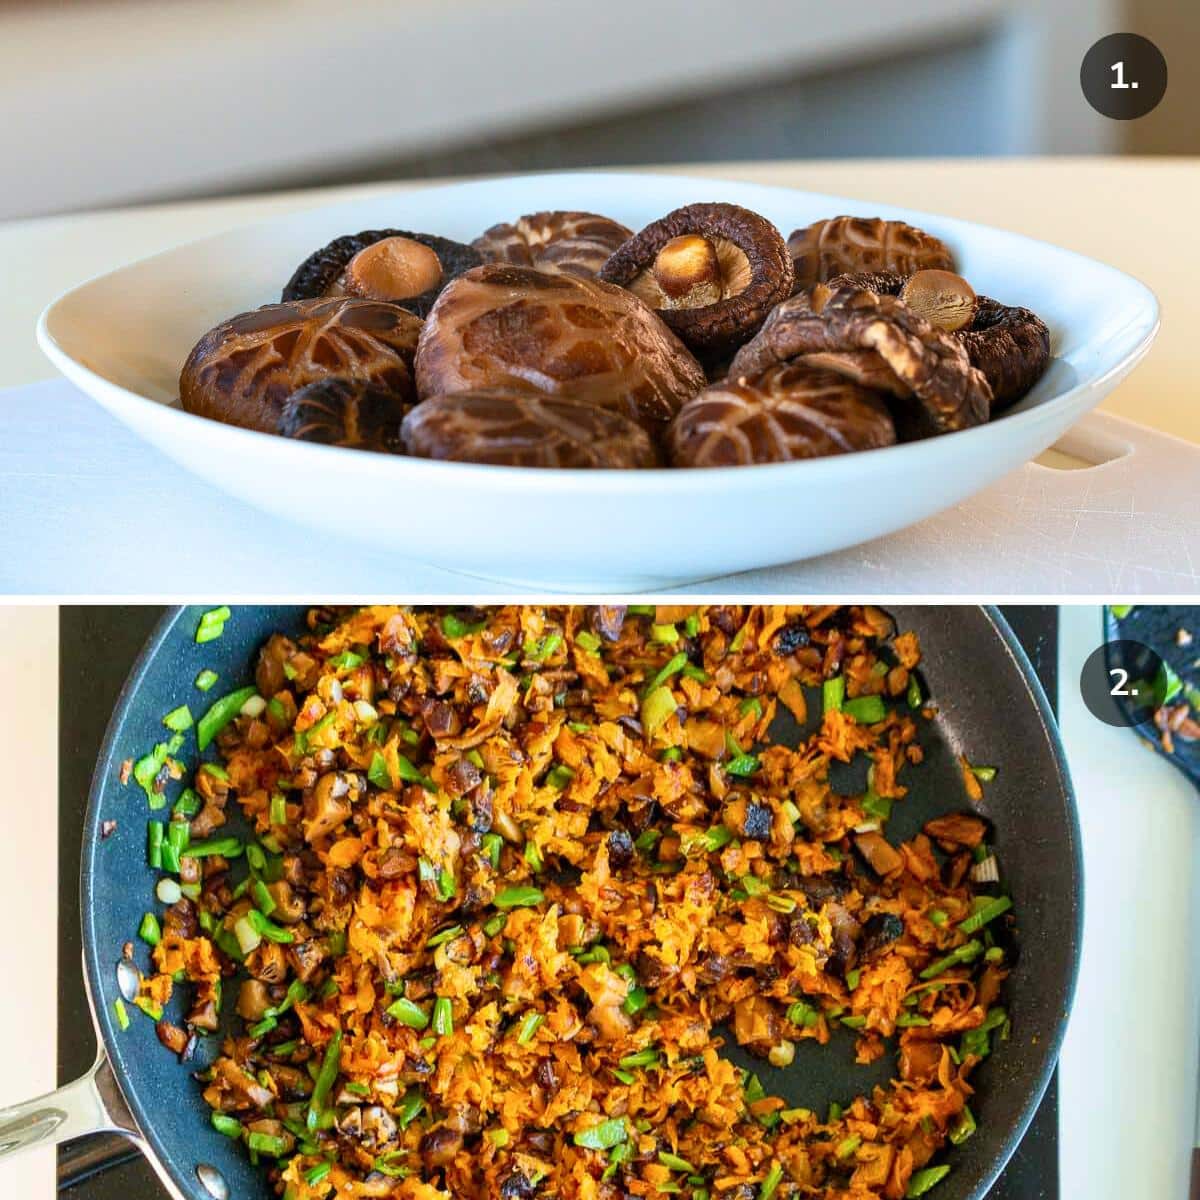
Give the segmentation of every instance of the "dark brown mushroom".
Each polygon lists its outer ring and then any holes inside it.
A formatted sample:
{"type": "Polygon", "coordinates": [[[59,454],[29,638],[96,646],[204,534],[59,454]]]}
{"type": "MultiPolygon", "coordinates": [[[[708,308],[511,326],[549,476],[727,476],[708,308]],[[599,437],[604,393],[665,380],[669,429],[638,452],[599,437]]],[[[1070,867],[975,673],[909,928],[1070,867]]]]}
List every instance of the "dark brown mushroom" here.
{"type": "Polygon", "coordinates": [[[667,422],[704,384],[703,370],[689,352],[643,303],[624,289],[599,281],[498,264],[484,266],[464,274],[444,291],[426,321],[415,356],[418,391],[421,398],[489,388],[502,388],[563,395],[620,412],[648,424],[667,422]]]}
{"type": "Polygon", "coordinates": [[[393,303],[423,318],[443,288],[452,280],[484,260],[475,248],[443,237],[385,228],[341,236],[308,257],[297,269],[281,294],[283,302],[335,296],[350,296],[393,303]]]}
{"type": "Polygon", "coordinates": [[[658,457],[648,432],[631,417],[571,398],[497,389],[484,389],[428,399],[412,410],[403,423],[404,442],[410,454],[428,458],[512,466],[560,468],[637,468],[657,466],[658,457]]]}
{"type": "Polygon", "coordinates": [[[701,360],[711,363],[729,355],[755,333],[773,307],[793,291],[793,264],[780,234],[769,221],[748,209],[725,203],[702,203],[685,206],[652,223],[622,245],[598,273],[600,278],[627,288],[647,303],[701,360]]]}
{"type": "Polygon", "coordinates": [[[560,272],[587,278],[593,277],[618,247],[632,236],[632,231],[614,220],[593,213],[574,211],[544,211],[522,216],[514,222],[495,224],[472,243],[485,262],[500,262],[552,272],[560,272]]]}
{"type": "Polygon", "coordinates": [[[392,304],[356,299],[319,299],[272,305],[232,317],[205,334],[190,353],[180,376],[180,395],[185,411],[241,427],[275,434],[284,404],[292,393],[310,383],[330,377],[345,377],[373,384],[408,400],[414,395],[411,367],[421,325],[420,319],[392,304]]]}
{"type": "MultiPolygon", "coordinates": [[[[896,398],[891,407],[899,435],[905,439],[965,429],[988,420],[992,392],[984,375],[972,366],[960,338],[935,328],[888,290],[872,286],[877,277],[844,276],[828,285],[827,293],[811,299],[801,292],[776,307],[756,337],[739,351],[730,368],[731,378],[754,377],[781,362],[794,361],[831,369],[869,387],[889,392],[896,398]]],[[[889,287],[899,277],[883,276],[889,287]]]]}
{"type": "Polygon", "coordinates": [[[954,254],[940,239],[902,221],[845,216],[817,221],[793,232],[788,239],[788,249],[794,261],[796,289],[805,289],[848,272],[888,271],[906,275],[925,269],[955,270],[954,254]]]}
{"type": "Polygon", "coordinates": [[[284,404],[277,431],[283,436],[320,444],[390,453],[401,453],[400,423],[412,406],[401,396],[361,380],[333,379],[317,380],[294,392],[284,404]]]}
{"type": "Polygon", "coordinates": [[[666,442],[672,463],[678,467],[724,466],[789,461],[893,445],[897,439],[893,421],[879,394],[833,371],[811,367],[801,363],[783,363],[770,368],[761,375],[712,385],[684,406],[671,425],[666,442]]]}
{"type": "Polygon", "coordinates": [[[972,322],[956,334],[966,348],[970,361],[987,379],[993,392],[992,412],[1000,411],[1025,395],[1046,370],[1050,355],[1049,329],[1036,314],[1026,308],[1007,306],[981,295],[978,300],[972,322]]]}

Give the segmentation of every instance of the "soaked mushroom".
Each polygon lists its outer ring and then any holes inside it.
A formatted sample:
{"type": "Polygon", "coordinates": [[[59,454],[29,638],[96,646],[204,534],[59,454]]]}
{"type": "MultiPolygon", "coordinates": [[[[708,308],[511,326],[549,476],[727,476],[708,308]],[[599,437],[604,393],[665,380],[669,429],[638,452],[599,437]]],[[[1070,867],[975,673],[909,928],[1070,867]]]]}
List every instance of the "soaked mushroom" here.
{"type": "Polygon", "coordinates": [[[704,386],[704,374],[693,356],[641,301],[624,289],[599,281],[492,263],[468,272],[445,289],[424,325],[415,357],[418,392],[422,398],[482,389],[499,388],[563,395],[619,412],[651,425],[669,420],[682,404],[704,386]]]}
{"type": "Polygon", "coordinates": [[[400,423],[411,406],[402,396],[360,380],[324,379],[307,385],[293,393],[284,403],[277,430],[283,436],[325,445],[393,453],[401,453],[400,423]]]}
{"type": "Polygon", "coordinates": [[[473,246],[486,262],[500,262],[552,272],[560,272],[587,278],[593,277],[618,247],[632,236],[632,231],[614,220],[596,214],[576,211],[544,211],[522,216],[513,223],[497,223],[474,241],[473,246]]]}
{"type": "Polygon", "coordinates": [[[762,374],[710,386],[684,406],[670,427],[666,443],[673,465],[681,467],[725,466],[798,460],[890,445],[896,442],[895,425],[879,394],[837,373],[794,362],[774,365],[762,374]]]}
{"type": "Polygon", "coordinates": [[[959,337],[934,328],[895,294],[872,288],[875,276],[844,276],[832,282],[828,298],[817,311],[807,295],[799,293],[777,307],[754,339],[741,349],[731,365],[730,377],[757,376],[779,362],[796,362],[831,369],[866,386],[889,392],[895,398],[890,409],[902,440],[968,428],[988,420],[992,391],[984,375],[972,365],[959,337]]]}
{"type": "Polygon", "coordinates": [[[887,271],[907,275],[926,269],[955,270],[953,253],[941,240],[918,228],[901,221],[849,216],[839,216],[818,221],[793,232],[788,239],[788,249],[794,261],[796,289],[805,289],[848,272],[887,271]]]}
{"type": "Polygon", "coordinates": [[[447,283],[484,260],[475,248],[446,238],[386,228],[339,237],[311,255],[297,269],[281,294],[283,302],[330,296],[351,296],[394,303],[423,318],[447,283]]]}
{"type": "Polygon", "coordinates": [[[658,456],[648,433],[632,417],[566,396],[553,396],[501,389],[484,389],[429,399],[413,409],[403,423],[404,441],[409,453],[421,457],[512,466],[564,468],[636,468],[657,466],[658,456]]]}
{"type": "Polygon", "coordinates": [[[624,286],[651,306],[698,357],[709,363],[730,354],[757,330],[773,306],[792,293],[793,267],[781,235],[765,218],[740,206],[721,203],[688,204],[653,223],[619,247],[600,271],[599,278],[624,286]]]}
{"type": "Polygon", "coordinates": [[[185,411],[244,428],[276,433],[287,398],[307,384],[331,377],[362,380],[408,401],[415,394],[411,367],[422,322],[396,305],[357,299],[320,299],[270,305],[229,318],[208,332],[193,348],[180,375],[180,395],[185,411]]]}

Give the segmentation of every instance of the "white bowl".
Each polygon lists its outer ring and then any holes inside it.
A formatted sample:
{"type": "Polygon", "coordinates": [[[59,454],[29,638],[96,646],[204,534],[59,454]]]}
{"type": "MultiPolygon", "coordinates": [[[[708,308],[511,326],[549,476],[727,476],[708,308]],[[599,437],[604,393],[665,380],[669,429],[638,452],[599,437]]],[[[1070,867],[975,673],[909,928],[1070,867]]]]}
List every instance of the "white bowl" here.
{"type": "Polygon", "coordinates": [[[1147,351],[1158,328],[1157,300],[1141,282],[1099,262],[1009,232],[905,209],[786,189],[692,177],[605,173],[565,173],[501,178],[385,194],[285,216],[187,244],[80,285],[51,304],[38,322],[39,343],[60,371],[129,427],[190,471],[252,505],[342,538],[360,539],[407,558],[514,583],[599,592],[648,589],[802,559],[875,538],[948,508],[1040,453],[1115,387],[1147,351]],[[226,426],[180,410],[176,382],[187,353],[205,331],[229,315],[273,301],[299,261],[336,235],[387,226],[427,231],[467,241],[495,222],[545,208],[584,209],[607,214],[637,229],[677,206],[696,201],[731,201],[763,213],[786,234],[814,220],[842,213],[901,218],[947,240],[976,291],[1036,310],[1051,328],[1053,361],[1041,381],[1013,411],[980,428],[890,448],[794,463],[730,469],[627,471],[552,471],[438,462],[307,444],[226,426]]]}

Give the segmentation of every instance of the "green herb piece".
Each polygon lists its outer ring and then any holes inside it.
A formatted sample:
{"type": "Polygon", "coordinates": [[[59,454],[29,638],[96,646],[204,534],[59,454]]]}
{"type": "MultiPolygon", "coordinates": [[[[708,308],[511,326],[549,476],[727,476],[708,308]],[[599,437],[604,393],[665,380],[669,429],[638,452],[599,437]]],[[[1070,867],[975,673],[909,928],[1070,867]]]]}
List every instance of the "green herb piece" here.
{"type": "Polygon", "coordinates": [[[495,907],[504,910],[508,910],[519,907],[529,907],[539,905],[544,899],[544,893],[538,888],[527,886],[515,886],[504,889],[495,896],[493,903],[495,907]]]}
{"type": "Polygon", "coordinates": [[[642,694],[644,700],[649,697],[668,680],[681,671],[688,661],[686,652],[681,651],[668,660],[646,683],[643,689],[642,694]]]}
{"type": "Polygon", "coordinates": [[[159,870],[163,869],[163,860],[164,824],[159,821],[148,821],[147,830],[147,855],[149,865],[154,869],[159,870]]]}
{"type": "Polygon", "coordinates": [[[719,851],[733,840],[733,833],[726,827],[722,825],[711,827],[702,834],[688,835],[683,839],[682,847],[686,853],[695,848],[707,853],[719,851]]]}
{"type": "Polygon", "coordinates": [[[185,704],[177,707],[166,714],[162,720],[163,725],[174,732],[183,732],[192,727],[194,720],[189,707],[185,704]]]}
{"type": "Polygon", "coordinates": [[[630,1016],[635,1015],[644,1009],[649,1002],[649,995],[644,988],[638,986],[631,989],[622,1005],[623,1011],[630,1016]]]}
{"type": "Polygon", "coordinates": [[[843,1112],[841,1105],[835,1102],[831,1102],[828,1109],[826,1124],[830,1125],[834,1124],[841,1119],[843,1112]]]}
{"type": "Polygon", "coordinates": [[[186,787],[181,793],[172,809],[172,816],[189,820],[198,814],[203,805],[199,796],[192,788],[186,787]]]}
{"type": "Polygon", "coordinates": [[[690,678],[702,683],[707,683],[711,678],[709,674],[701,668],[689,662],[683,666],[681,673],[684,677],[690,678]]]}
{"type": "Polygon", "coordinates": [[[407,1026],[416,1030],[424,1030],[429,1024],[430,1019],[427,1013],[412,1001],[405,997],[400,997],[385,1010],[387,1014],[407,1026]]]}
{"type": "Polygon", "coordinates": [[[644,1049],[619,1059],[619,1066],[626,1069],[631,1069],[656,1065],[659,1061],[659,1051],[653,1047],[648,1047],[644,1049]]]}
{"type": "Polygon", "coordinates": [[[419,1089],[415,1088],[407,1092],[397,1112],[397,1120],[401,1128],[406,1128],[420,1113],[424,1105],[423,1097],[419,1089]]]}
{"type": "Polygon", "coordinates": [[[138,759],[133,766],[132,775],[147,796],[151,809],[157,810],[165,806],[165,797],[156,786],[159,774],[166,763],[170,753],[167,743],[158,743],[151,752],[138,759]]]}
{"type": "Polygon", "coordinates": [[[407,1149],[397,1149],[386,1153],[377,1157],[372,1164],[372,1169],[381,1174],[394,1178],[404,1178],[412,1173],[412,1169],[402,1164],[407,1155],[407,1149]]]}
{"type": "Polygon", "coordinates": [[[282,793],[273,793],[270,799],[269,806],[269,821],[272,826],[281,826],[287,824],[286,799],[282,793]]]}
{"type": "Polygon", "coordinates": [[[219,679],[218,673],[210,669],[206,668],[199,672],[194,681],[194,686],[199,690],[203,692],[209,691],[219,679]]]}
{"type": "Polygon", "coordinates": [[[628,1129],[624,1118],[611,1118],[575,1134],[573,1138],[574,1145],[584,1148],[598,1150],[607,1150],[628,1139],[628,1129]]]}
{"type": "Polygon", "coordinates": [[[754,754],[743,753],[734,757],[723,764],[723,768],[726,774],[738,777],[746,777],[754,774],[759,770],[760,764],[759,758],[754,754]]]}
{"type": "Polygon", "coordinates": [[[909,707],[914,710],[919,709],[922,705],[923,699],[921,686],[915,674],[910,674],[906,694],[906,700],[909,707]]]}
{"type": "Polygon", "coordinates": [[[846,972],[845,979],[848,990],[853,991],[857,989],[861,978],[861,968],[855,968],[846,972]]]}
{"type": "Polygon", "coordinates": [[[971,773],[981,782],[988,783],[994,781],[998,772],[998,768],[994,766],[982,765],[984,766],[971,766],[971,773]]]}
{"type": "Polygon", "coordinates": [[[523,854],[524,859],[531,869],[535,874],[539,872],[543,869],[544,865],[543,859],[539,848],[535,842],[530,840],[525,843],[523,854]]]}
{"type": "Polygon", "coordinates": [[[434,948],[444,944],[456,938],[464,932],[464,927],[461,925],[454,925],[441,931],[429,939],[426,943],[426,948],[434,948]]]}
{"type": "Polygon", "coordinates": [[[845,678],[839,675],[824,681],[822,688],[823,712],[838,711],[842,709],[845,696],[845,678]]]}
{"type": "Polygon", "coordinates": [[[343,1037],[342,1032],[339,1028],[334,1034],[327,1047],[311,1093],[305,1123],[310,1134],[317,1131],[320,1118],[337,1077],[340,1063],[340,1053],[343,1037]]]}
{"type": "Polygon", "coordinates": [[[419,784],[425,791],[436,792],[437,786],[430,778],[422,774],[418,768],[407,758],[402,755],[397,755],[398,775],[402,781],[419,784]]]}
{"type": "Polygon", "coordinates": [[[289,944],[295,942],[295,934],[290,930],[277,925],[271,922],[260,912],[256,909],[250,909],[246,915],[253,929],[262,937],[270,941],[281,944],[289,944]]]}
{"type": "Polygon", "coordinates": [[[761,718],[763,713],[763,707],[760,699],[756,696],[743,698],[739,706],[739,715],[743,717],[752,712],[756,718],[761,718]]]}
{"type": "Polygon", "coordinates": [[[344,650],[328,659],[326,664],[337,670],[352,669],[361,665],[365,661],[362,655],[350,650],[344,650]]]}
{"type": "Polygon", "coordinates": [[[544,1021],[544,1014],[533,1012],[529,1012],[523,1019],[517,1037],[518,1044],[527,1044],[533,1039],[537,1030],[544,1021]]]}
{"type": "Polygon", "coordinates": [[[640,714],[644,733],[647,738],[652,737],[677,709],[676,698],[669,687],[661,686],[650,692],[642,702],[640,714]]]}
{"type": "Polygon", "coordinates": [[[195,639],[196,644],[203,644],[218,639],[222,635],[225,624],[231,616],[231,611],[228,606],[223,606],[204,612],[201,616],[195,639]]]}
{"type": "Polygon", "coordinates": [[[793,1024],[806,1028],[812,1028],[816,1026],[821,1015],[818,1010],[804,1001],[797,1001],[789,1006],[786,1012],[787,1019],[793,1024]]]}
{"type": "Polygon", "coordinates": [[[161,940],[161,927],[155,914],[151,912],[146,912],[143,917],[138,930],[139,937],[150,946],[157,946],[161,940]]]}
{"type": "Polygon", "coordinates": [[[861,1144],[861,1136],[855,1134],[847,1137],[840,1142],[835,1148],[835,1154],[837,1158],[843,1160],[848,1158],[855,1153],[861,1144]]]}
{"type": "Polygon", "coordinates": [[[226,695],[215,702],[200,719],[197,725],[197,743],[202,752],[213,740],[239,713],[241,709],[251,697],[258,695],[257,689],[253,684],[226,695]]]}
{"type": "Polygon", "coordinates": [[[198,858],[217,855],[227,858],[241,857],[244,847],[241,841],[234,836],[227,837],[190,844],[187,848],[186,856],[192,858],[198,858]]]}
{"type": "Polygon", "coordinates": [[[774,1194],[783,1178],[783,1167],[777,1163],[773,1163],[759,1190],[758,1200],[769,1200],[774,1194]]]}
{"type": "Polygon", "coordinates": [[[213,1110],[210,1115],[210,1119],[212,1126],[216,1131],[229,1138],[241,1138],[243,1128],[240,1121],[223,1113],[213,1110]]]}
{"type": "Polygon", "coordinates": [[[657,643],[672,644],[678,641],[680,636],[674,624],[650,624],[650,640],[657,643]]]}
{"type": "Polygon", "coordinates": [[[446,997],[437,997],[434,1002],[432,1017],[432,1028],[434,1033],[439,1036],[449,1036],[453,1031],[452,1004],[450,999],[446,997]]]}
{"type": "Polygon", "coordinates": [[[964,933],[975,933],[996,918],[1009,910],[1012,906],[1012,899],[1007,896],[1000,896],[986,902],[960,923],[959,928],[964,933]]]}
{"type": "Polygon", "coordinates": [[[261,879],[255,879],[251,888],[258,910],[266,917],[270,917],[277,908],[277,904],[266,885],[261,879]]]}
{"type": "Polygon", "coordinates": [[[523,652],[526,660],[542,664],[550,658],[563,642],[562,634],[554,632],[531,644],[527,642],[523,648],[523,652]]]}
{"type": "Polygon", "coordinates": [[[866,1017],[861,1015],[849,1015],[840,1018],[841,1024],[849,1028],[857,1030],[863,1028],[866,1023],[866,1017]]]}
{"type": "Polygon", "coordinates": [[[494,871],[499,869],[501,852],[503,845],[503,839],[499,834],[489,833],[482,836],[481,845],[488,857],[494,871]]]}
{"type": "Polygon", "coordinates": [[[967,1140],[976,1132],[977,1126],[975,1119],[969,1107],[964,1106],[958,1121],[950,1131],[948,1136],[950,1141],[953,1145],[960,1145],[967,1140]]]}
{"type": "Polygon", "coordinates": [[[314,1187],[322,1182],[328,1175],[333,1167],[331,1162],[325,1161],[314,1166],[305,1172],[303,1177],[307,1186],[314,1187]]]}
{"type": "Polygon", "coordinates": [[[887,714],[883,699],[878,695],[866,695],[844,701],[842,709],[846,714],[852,717],[860,724],[875,724],[884,720],[887,714]]]}
{"type": "Polygon", "coordinates": [[[588,630],[580,630],[575,635],[575,643],[587,652],[594,654],[600,650],[602,643],[600,638],[595,634],[588,630]]]}
{"type": "Polygon", "coordinates": [[[976,939],[973,939],[952,951],[944,957],[927,966],[920,974],[921,980],[927,980],[935,978],[954,966],[971,962],[983,952],[984,948],[982,943],[976,939]]]}
{"type": "Polygon", "coordinates": [[[689,1161],[677,1155],[667,1152],[660,1152],[658,1155],[658,1162],[664,1166],[672,1170],[681,1171],[691,1174],[695,1173],[695,1168],[689,1161]]]}
{"type": "Polygon", "coordinates": [[[636,1076],[632,1073],[619,1068],[612,1069],[613,1077],[627,1086],[632,1086],[636,1081],[636,1076]]]}
{"type": "Polygon", "coordinates": [[[925,1195],[939,1182],[949,1174],[951,1168],[944,1164],[916,1171],[911,1177],[905,1194],[906,1200],[914,1200],[925,1195]]]}
{"type": "Polygon", "coordinates": [[[368,778],[371,783],[384,790],[390,790],[392,786],[390,775],[384,755],[379,752],[374,752],[368,770],[368,778]]]}
{"type": "Polygon", "coordinates": [[[133,1002],[137,1008],[153,1021],[157,1022],[161,1020],[163,1016],[163,1010],[160,1004],[151,999],[149,996],[140,995],[135,997],[133,1002]]]}
{"type": "Polygon", "coordinates": [[[250,1131],[247,1137],[247,1147],[253,1152],[262,1153],[272,1157],[280,1157],[288,1148],[288,1141],[283,1136],[255,1131],[250,1131]]]}
{"type": "Polygon", "coordinates": [[[123,1032],[129,1028],[131,1022],[123,1001],[119,996],[113,1002],[113,1011],[119,1029],[123,1032]]]}
{"type": "Polygon", "coordinates": [[[562,764],[557,764],[546,774],[545,781],[547,785],[561,791],[574,779],[575,773],[573,769],[562,764]]]}

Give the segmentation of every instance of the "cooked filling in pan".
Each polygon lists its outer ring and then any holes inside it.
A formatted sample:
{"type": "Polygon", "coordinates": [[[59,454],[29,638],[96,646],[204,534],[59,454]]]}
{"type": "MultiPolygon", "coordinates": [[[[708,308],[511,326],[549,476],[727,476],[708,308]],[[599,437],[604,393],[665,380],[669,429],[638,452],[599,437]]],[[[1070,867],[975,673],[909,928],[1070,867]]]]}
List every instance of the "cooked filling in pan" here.
{"type": "MultiPolygon", "coordinates": [[[[169,739],[122,771],[131,788],[144,787],[152,810],[148,843],[159,898],[118,968],[128,1000],[156,1021],[160,1041],[192,1066],[218,1131],[243,1143],[278,1193],[295,1200],[374,1196],[623,1199],[671,1194],[703,1200],[922,1196],[950,1171],[942,1152],[974,1133],[972,1073],[1009,1030],[1001,995],[1013,952],[1010,906],[977,804],[995,769],[962,763],[961,802],[898,845],[885,834],[923,760],[920,732],[937,711],[918,674],[919,640],[874,607],[662,606],[312,610],[303,636],[273,635],[260,651],[253,684],[222,695],[212,671],[198,677],[196,700],[165,715],[169,739]],[[787,1105],[773,1083],[814,1053],[865,1064],[889,1056],[890,1082],[817,1111],[787,1105]],[[850,795],[833,786],[851,760],[868,771],[850,795]],[[178,758],[197,749],[203,761],[189,779],[178,758]]],[[[198,637],[218,637],[228,609],[205,615],[198,637]]]]}

